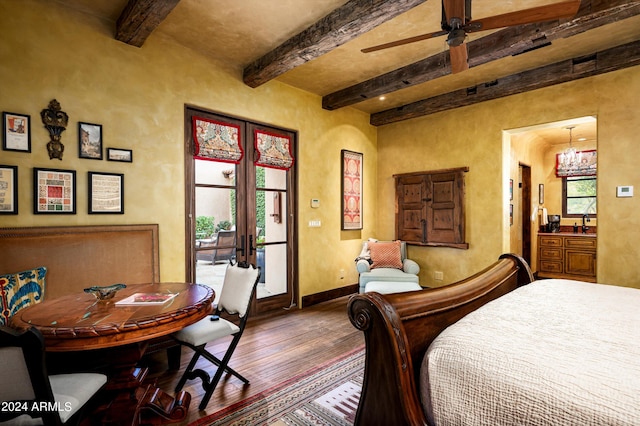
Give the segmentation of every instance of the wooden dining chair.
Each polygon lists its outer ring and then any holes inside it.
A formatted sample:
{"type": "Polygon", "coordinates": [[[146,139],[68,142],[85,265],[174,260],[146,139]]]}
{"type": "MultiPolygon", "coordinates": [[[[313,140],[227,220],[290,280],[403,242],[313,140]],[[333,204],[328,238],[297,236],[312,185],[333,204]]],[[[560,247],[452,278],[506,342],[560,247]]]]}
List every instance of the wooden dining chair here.
{"type": "Polygon", "coordinates": [[[246,325],[249,314],[249,309],[260,275],[260,269],[254,265],[243,262],[238,263],[230,263],[226,271],[219,301],[215,313],[202,319],[195,323],[188,326],[172,335],[179,343],[192,349],[194,354],[177,385],[175,391],[180,392],[187,380],[201,379],[205,393],[198,408],[204,409],[208,403],[225,370],[246,384],[250,381],[233,369],[228,364],[231,357],[240,340],[246,325]],[[227,336],[234,336],[221,360],[206,350],[206,344],[227,336]],[[204,370],[194,368],[201,356],[218,367],[213,378],[204,370]],[[228,313],[229,320],[221,317],[222,312],[228,313]]]}
{"type": "Polygon", "coordinates": [[[44,425],[54,425],[71,424],[79,420],[79,412],[86,404],[106,383],[107,378],[104,374],[90,373],[79,373],[48,375],[45,362],[44,340],[40,332],[34,327],[21,331],[0,325],[0,376],[2,380],[0,387],[0,399],[5,409],[0,410],[0,423],[19,424],[23,420],[27,422],[34,418],[40,418],[44,425]]]}

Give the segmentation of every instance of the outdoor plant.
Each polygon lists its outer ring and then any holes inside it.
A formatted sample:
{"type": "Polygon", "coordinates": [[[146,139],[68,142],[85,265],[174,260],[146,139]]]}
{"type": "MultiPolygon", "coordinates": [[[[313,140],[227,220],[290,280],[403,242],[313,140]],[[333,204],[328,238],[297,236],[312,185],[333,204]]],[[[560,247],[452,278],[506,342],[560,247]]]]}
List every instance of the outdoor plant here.
{"type": "Polygon", "coordinates": [[[221,230],[228,230],[231,228],[232,224],[230,221],[224,220],[222,221],[220,221],[216,227],[216,232],[220,231],[221,230]]]}
{"type": "Polygon", "coordinates": [[[215,232],[215,220],[213,216],[196,216],[196,238],[206,238],[212,236],[215,232]]]}

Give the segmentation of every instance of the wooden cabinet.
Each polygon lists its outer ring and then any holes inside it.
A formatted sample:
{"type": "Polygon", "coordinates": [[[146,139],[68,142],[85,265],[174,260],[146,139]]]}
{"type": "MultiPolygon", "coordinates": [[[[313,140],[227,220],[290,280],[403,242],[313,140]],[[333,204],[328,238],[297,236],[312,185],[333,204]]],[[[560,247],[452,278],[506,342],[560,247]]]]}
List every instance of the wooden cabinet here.
{"type": "Polygon", "coordinates": [[[539,234],[538,239],[538,278],[566,278],[592,282],[596,282],[596,247],[597,241],[595,236],[539,234]]]}
{"type": "Polygon", "coordinates": [[[411,244],[430,246],[443,246],[467,249],[468,245],[465,240],[464,189],[464,175],[468,167],[452,169],[419,172],[394,175],[396,186],[396,238],[411,244]]]}

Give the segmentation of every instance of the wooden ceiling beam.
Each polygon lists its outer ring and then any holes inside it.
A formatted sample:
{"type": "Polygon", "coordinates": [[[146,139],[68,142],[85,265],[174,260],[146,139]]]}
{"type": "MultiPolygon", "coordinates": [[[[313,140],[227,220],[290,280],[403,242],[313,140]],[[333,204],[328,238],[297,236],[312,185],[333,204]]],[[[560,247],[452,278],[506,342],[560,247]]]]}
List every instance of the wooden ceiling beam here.
{"type": "MultiPolygon", "coordinates": [[[[561,22],[558,21],[512,27],[501,30],[484,37],[468,43],[470,67],[481,65],[504,57],[520,54],[546,46],[556,39],[569,37],[601,26],[640,14],[640,0],[631,1],[617,0],[583,0],[579,12],[573,20],[561,22]]],[[[449,52],[442,52],[425,59],[327,95],[323,97],[322,104],[324,109],[333,110],[419,84],[450,74],[449,52]]]]}
{"type": "Polygon", "coordinates": [[[243,73],[243,81],[249,86],[255,88],[298,66],[329,52],[354,38],[367,32],[379,25],[425,2],[427,0],[351,0],[332,12],[308,28],[296,35],[246,67],[243,73]]]}
{"type": "Polygon", "coordinates": [[[115,38],[120,41],[137,47],[141,47],[149,36],[169,14],[181,0],[129,0],[119,17],[116,23],[116,31],[115,38]]]}
{"type": "Polygon", "coordinates": [[[505,77],[494,81],[481,84],[474,87],[455,91],[377,113],[371,115],[370,124],[377,126],[384,125],[432,114],[524,92],[542,88],[579,79],[640,65],[640,41],[635,41],[590,55],[559,62],[546,66],[505,77]]]}

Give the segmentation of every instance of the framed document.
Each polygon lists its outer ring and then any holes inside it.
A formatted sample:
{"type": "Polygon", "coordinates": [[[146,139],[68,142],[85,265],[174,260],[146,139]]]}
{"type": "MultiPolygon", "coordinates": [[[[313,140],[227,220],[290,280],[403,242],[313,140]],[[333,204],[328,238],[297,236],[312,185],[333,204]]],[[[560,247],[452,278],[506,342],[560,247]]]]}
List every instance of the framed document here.
{"type": "Polygon", "coordinates": [[[30,123],[30,115],[19,114],[8,112],[3,112],[3,149],[8,151],[31,152],[30,123]]]}
{"type": "Polygon", "coordinates": [[[124,175],[115,173],[92,172],[88,172],[88,212],[91,214],[124,214],[124,175]]]}
{"type": "Polygon", "coordinates": [[[0,214],[18,214],[17,179],[17,166],[0,165],[0,214]]]}

